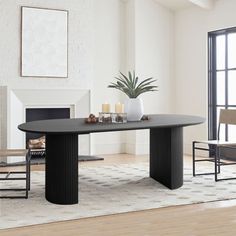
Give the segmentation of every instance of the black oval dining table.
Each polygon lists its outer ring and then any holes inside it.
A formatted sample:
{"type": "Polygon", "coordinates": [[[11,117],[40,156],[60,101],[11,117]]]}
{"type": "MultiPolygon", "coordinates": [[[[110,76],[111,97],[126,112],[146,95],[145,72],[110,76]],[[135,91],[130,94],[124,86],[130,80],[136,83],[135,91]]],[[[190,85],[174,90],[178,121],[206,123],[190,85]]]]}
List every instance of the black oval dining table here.
{"type": "Polygon", "coordinates": [[[85,123],[83,118],[69,119],[56,119],[35,121],[24,123],[17,127],[24,132],[38,133],[46,135],[46,170],[45,197],[49,202],[57,204],[76,204],[79,202],[78,157],[78,135],[102,132],[149,129],[150,129],[150,177],[154,179],[170,189],[177,189],[183,185],[183,127],[205,123],[205,118],[197,116],[166,114],[160,114],[158,115],[149,115],[149,120],[123,123],[103,123],[89,124],[85,123]]]}

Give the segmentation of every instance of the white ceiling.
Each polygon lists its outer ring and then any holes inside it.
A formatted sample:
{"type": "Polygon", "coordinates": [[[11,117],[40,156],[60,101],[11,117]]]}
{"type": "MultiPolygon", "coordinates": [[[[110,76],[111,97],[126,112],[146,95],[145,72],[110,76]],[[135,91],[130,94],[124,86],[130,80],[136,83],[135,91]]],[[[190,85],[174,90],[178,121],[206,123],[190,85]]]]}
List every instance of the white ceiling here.
{"type": "Polygon", "coordinates": [[[156,2],[157,2],[164,6],[173,10],[178,10],[182,9],[187,8],[194,5],[205,9],[212,9],[216,0],[156,0],[156,2]]]}
{"type": "Polygon", "coordinates": [[[192,6],[192,3],[188,0],[155,0],[159,3],[164,6],[173,10],[178,10],[186,8],[192,6]]]}

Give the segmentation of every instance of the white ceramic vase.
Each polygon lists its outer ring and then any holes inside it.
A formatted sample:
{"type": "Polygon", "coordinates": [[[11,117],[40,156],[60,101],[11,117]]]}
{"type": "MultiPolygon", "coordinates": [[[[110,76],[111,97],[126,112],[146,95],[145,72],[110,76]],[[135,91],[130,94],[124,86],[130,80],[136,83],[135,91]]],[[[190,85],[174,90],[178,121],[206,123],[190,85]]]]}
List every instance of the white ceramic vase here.
{"type": "Polygon", "coordinates": [[[137,121],[141,120],[141,119],[143,115],[143,102],[141,98],[128,98],[125,102],[125,111],[127,114],[127,120],[130,121],[137,121]]]}

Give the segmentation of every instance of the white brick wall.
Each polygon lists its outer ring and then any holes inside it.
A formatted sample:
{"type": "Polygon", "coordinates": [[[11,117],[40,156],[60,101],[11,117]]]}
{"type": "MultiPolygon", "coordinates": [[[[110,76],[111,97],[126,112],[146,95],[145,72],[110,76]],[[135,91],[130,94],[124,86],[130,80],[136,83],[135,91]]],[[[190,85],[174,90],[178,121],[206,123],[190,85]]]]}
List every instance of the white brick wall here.
{"type": "Polygon", "coordinates": [[[0,83],[12,88],[65,88],[63,87],[72,88],[89,89],[93,75],[93,60],[92,56],[93,42],[93,0],[32,0],[12,0],[10,1],[0,1],[0,7],[1,11],[0,18],[0,22],[1,34],[0,54],[1,56],[0,60],[1,64],[0,71],[0,83]],[[20,25],[21,17],[21,6],[31,6],[55,9],[64,9],[69,11],[69,26],[68,30],[69,34],[68,49],[69,76],[68,79],[64,79],[52,78],[48,79],[32,78],[24,78],[20,77],[20,49],[21,43],[20,39],[21,35],[21,29],[20,25]]]}

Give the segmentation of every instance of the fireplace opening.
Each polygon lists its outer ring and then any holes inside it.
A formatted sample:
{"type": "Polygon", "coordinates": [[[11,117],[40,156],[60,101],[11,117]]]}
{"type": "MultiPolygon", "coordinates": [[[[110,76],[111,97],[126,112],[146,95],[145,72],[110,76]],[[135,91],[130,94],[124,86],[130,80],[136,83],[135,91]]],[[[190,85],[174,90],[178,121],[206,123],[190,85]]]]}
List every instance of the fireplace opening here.
{"type": "MultiPolygon", "coordinates": [[[[55,119],[59,119],[70,118],[70,108],[27,108],[26,111],[26,122],[34,121],[39,120],[55,119]]],[[[44,158],[45,156],[45,138],[46,137],[41,134],[39,134],[27,132],[26,135],[26,148],[30,148],[31,150],[32,158],[44,158]]]]}

